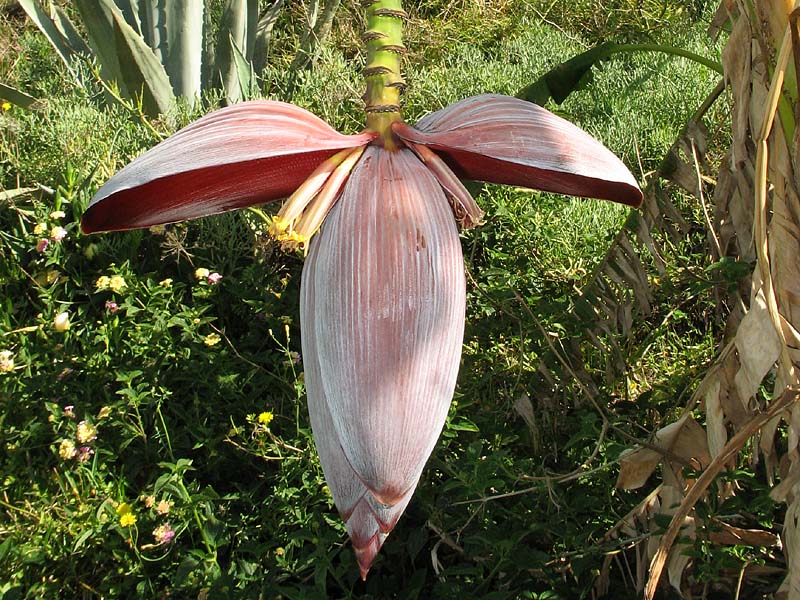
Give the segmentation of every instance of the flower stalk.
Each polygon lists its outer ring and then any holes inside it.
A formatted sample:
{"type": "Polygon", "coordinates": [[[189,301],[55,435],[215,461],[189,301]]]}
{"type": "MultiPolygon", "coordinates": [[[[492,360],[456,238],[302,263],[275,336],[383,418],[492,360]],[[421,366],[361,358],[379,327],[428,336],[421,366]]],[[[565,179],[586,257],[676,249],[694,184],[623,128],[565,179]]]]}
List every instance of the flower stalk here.
{"type": "Polygon", "coordinates": [[[403,26],[408,14],[403,10],[401,0],[375,0],[369,4],[366,10],[367,28],[364,36],[367,52],[367,61],[363,72],[366,82],[366,91],[364,97],[367,120],[367,129],[379,133],[376,142],[388,150],[397,150],[397,145],[391,131],[391,123],[401,120],[400,96],[406,85],[401,73],[401,58],[406,49],[403,43],[403,26]]]}

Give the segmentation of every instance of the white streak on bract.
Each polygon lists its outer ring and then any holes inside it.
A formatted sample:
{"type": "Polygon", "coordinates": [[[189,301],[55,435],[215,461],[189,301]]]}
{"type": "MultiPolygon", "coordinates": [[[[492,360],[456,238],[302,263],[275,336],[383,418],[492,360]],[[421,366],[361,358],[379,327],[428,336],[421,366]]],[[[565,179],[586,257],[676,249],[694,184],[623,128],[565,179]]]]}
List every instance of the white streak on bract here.
{"type": "Polygon", "coordinates": [[[455,385],[462,343],[465,305],[465,283],[461,247],[451,210],[438,182],[408,149],[392,152],[369,146],[313,243],[303,271],[301,310],[306,385],[314,435],[326,478],[355,545],[363,573],[407,503],[444,424],[455,385]]]}

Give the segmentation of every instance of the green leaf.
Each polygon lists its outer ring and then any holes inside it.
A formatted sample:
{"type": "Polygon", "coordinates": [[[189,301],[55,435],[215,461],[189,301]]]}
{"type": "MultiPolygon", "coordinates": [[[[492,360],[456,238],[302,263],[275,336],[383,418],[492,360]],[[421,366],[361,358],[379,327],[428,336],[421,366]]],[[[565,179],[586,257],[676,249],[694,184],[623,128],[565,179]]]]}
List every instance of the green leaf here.
{"type": "Polygon", "coordinates": [[[0,98],[4,99],[22,108],[31,108],[37,101],[37,99],[13,87],[4,84],[0,82],[0,98]]]}
{"type": "Polygon", "coordinates": [[[239,53],[243,55],[242,48],[246,51],[248,42],[248,28],[252,20],[252,27],[256,28],[256,23],[249,16],[254,11],[251,0],[228,0],[225,7],[220,24],[217,41],[216,70],[220,78],[220,82],[226,94],[226,101],[231,104],[241,100],[240,72],[237,66],[237,48],[239,53]]]}
{"type": "Polygon", "coordinates": [[[122,76],[127,89],[132,93],[141,96],[143,108],[148,115],[155,116],[167,113],[174,103],[174,98],[171,84],[164,68],[150,48],[144,41],[117,12],[112,12],[113,22],[113,30],[122,76]]]}
{"type": "Polygon", "coordinates": [[[74,52],[85,56],[90,57],[92,53],[89,47],[63,9],[57,5],[53,5],[53,19],[55,24],[66,40],[69,46],[74,52]]]}
{"type": "Polygon", "coordinates": [[[252,61],[255,72],[260,75],[266,66],[272,29],[277,21],[284,4],[285,0],[276,0],[273,4],[264,14],[259,20],[256,26],[254,45],[252,53],[248,58],[252,61]]]}
{"type": "Polygon", "coordinates": [[[78,9],[83,24],[87,31],[90,45],[100,64],[102,78],[106,81],[115,81],[124,96],[131,97],[130,91],[125,88],[125,84],[118,58],[115,40],[113,22],[114,5],[108,0],[75,0],[75,4],[78,9]]]}
{"type": "Polygon", "coordinates": [[[598,45],[556,66],[534,82],[518,92],[517,97],[543,106],[551,97],[556,104],[561,104],[571,93],[582,88],[591,81],[593,66],[617,53],[656,52],[686,58],[717,72],[722,76],[723,72],[721,64],[690,51],[678,47],[656,44],[617,44],[608,42],[598,45]]]}
{"type": "Polygon", "coordinates": [[[94,533],[94,529],[88,529],[82,533],[78,538],[75,543],[73,547],[73,552],[77,552],[94,533]]]}
{"type": "Polygon", "coordinates": [[[68,40],[51,17],[41,6],[36,0],[19,0],[19,4],[38,28],[44,34],[72,75],[75,76],[72,63],[73,62],[76,49],[71,46],[68,40]]]}
{"type": "Polygon", "coordinates": [[[250,100],[257,94],[257,84],[256,75],[252,63],[243,54],[239,47],[231,40],[237,77],[237,83],[239,90],[238,95],[239,99],[250,100]]]}
{"type": "Polygon", "coordinates": [[[164,26],[167,54],[162,61],[165,67],[175,95],[184,97],[192,104],[201,94],[201,69],[203,40],[204,6],[203,0],[185,0],[181,2],[167,2],[165,9],[164,26]]]}
{"type": "Polygon", "coordinates": [[[552,98],[556,104],[561,104],[570,94],[583,86],[591,80],[592,75],[591,70],[595,63],[608,58],[611,50],[616,44],[606,43],[595,47],[568,60],[558,65],[518,93],[517,97],[539,105],[543,105],[552,98]]]}

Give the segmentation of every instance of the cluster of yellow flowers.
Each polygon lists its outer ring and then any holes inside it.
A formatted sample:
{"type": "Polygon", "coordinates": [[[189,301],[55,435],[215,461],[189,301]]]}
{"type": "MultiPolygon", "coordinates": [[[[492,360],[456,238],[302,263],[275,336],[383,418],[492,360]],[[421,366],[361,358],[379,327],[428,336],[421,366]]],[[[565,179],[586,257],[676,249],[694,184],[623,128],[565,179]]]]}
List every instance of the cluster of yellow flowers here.
{"type": "Polygon", "coordinates": [[[102,276],[97,279],[95,286],[96,291],[101,291],[110,290],[113,292],[119,293],[128,286],[123,277],[119,275],[115,275],[113,276],[102,276]]]}
{"type": "Polygon", "coordinates": [[[204,344],[209,347],[211,347],[217,344],[222,340],[221,336],[216,333],[211,333],[204,337],[204,344]]]}
{"type": "MultiPolygon", "coordinates": [[[[49,231],[49,238],[54,242],[59,242],[66,238],[68,234],[67,230],[60,225],[53,225],[49,231]]],[[[43,222],[39,222],[34,227],[33,231],[34,235],[40,236],[44,234],[48,231],[48,225],[43,222]]],[[[64,212],[60,210],[54,210],[49,215],[50,219],[57,221],[64,218],[66,216],[64,212]]],[[[40,240],[37,245],[37,251],[44,252],[49,247],[49,240],[45,238],[40,240]]]]}

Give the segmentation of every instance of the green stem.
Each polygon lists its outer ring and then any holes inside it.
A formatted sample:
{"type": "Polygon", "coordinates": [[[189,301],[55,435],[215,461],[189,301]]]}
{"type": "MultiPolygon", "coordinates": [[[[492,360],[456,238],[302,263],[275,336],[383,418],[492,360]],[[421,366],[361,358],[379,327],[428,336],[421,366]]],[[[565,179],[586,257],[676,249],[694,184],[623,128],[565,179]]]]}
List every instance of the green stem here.
{"type": "Polygon", "coordinates": [[[367,61],[364,71],[366,81],[365,108],[367,115],[367,129],[380,133],[377,141],[389,150],[396,147],[391,131],[391,123],[401,119],[400,96],[405,84],[401,74],[400,59],[406,49],[403,43],[403,25],[407,16],[402,7],[402,0],[375,0],[367,7],[367,29],[364,36],[367,47],[367,61]]]}
{"type": "Polygon", "coordinates": [[[679,47],[657,44],[613,44],[609,46],[608,54],[623,52],[642,51],[659,52],[671,55],[680,56],[686,58],[703,65],[715,71],[721,75],[724,75],[723,67],[718,61],[714,61],[696,53],[679,47]]]}

